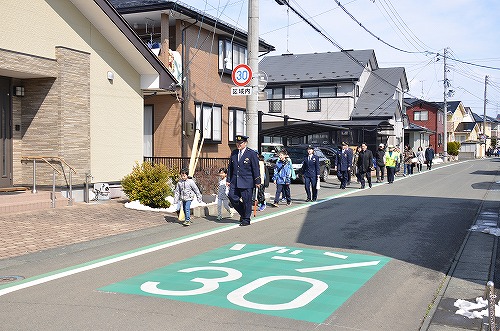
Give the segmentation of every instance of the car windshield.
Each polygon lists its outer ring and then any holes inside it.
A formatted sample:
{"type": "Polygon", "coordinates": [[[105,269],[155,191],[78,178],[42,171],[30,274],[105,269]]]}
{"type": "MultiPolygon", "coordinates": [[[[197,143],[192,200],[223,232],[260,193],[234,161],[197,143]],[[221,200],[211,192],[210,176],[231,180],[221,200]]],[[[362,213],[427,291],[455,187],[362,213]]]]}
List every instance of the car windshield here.
{"type": "Polygon", "coordinates": [[[306,155],[307,155],[307,151],[306,149],[296,148],[290,148],[288,149],[287,150],[288,154],[292,161],[292,163],[301,163],[306,155]]]}

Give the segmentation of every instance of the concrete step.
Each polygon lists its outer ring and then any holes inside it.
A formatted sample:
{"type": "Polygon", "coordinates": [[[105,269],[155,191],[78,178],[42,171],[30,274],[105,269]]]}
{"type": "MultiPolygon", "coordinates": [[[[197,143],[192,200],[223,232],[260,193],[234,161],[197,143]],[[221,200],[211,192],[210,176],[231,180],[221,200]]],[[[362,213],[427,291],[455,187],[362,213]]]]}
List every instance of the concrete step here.
{"type": "MultiPolygon", "coordinates": [[[[16,192],[0,193],[0,214],[23,212],[37,210],[49,209],[52,208],[52,203],[51,198],[52,192],[48,191],[38,191],[37,193],[25,192],[16,192]]],[[[56,199],[55,208],[69,205],[68,204],[68,199],[64,198],[59,192],[56,192],[56,199]]]]}

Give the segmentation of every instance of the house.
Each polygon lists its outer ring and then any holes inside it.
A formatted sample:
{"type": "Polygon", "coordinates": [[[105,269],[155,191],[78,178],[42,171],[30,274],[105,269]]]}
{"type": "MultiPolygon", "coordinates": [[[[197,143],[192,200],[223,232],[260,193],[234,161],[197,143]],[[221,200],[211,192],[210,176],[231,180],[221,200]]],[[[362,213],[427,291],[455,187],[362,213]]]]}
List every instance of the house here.
{"type": "Polygon", "coordinates": [[[497,133],[499,124],[497,120],[489,116],[479,115],[473,112],[471,112],[474,120],[480,129],[479,141],[481,139],[482,146],[480,155],[483,156],[485,155],[486,151],[489,147],[496,148],[496,140],[498,136],[497,133]]]}
{"type": "Polygon", "coordinates": [[[405,144],[409,144],[414,150],[419,147],[425,148],[430,144],[432,144],[434,149],[437,154],[442,154],[444,150],[443,141],[444,143],[444,113],[441,106],[436,103],[415,98],[405,98],[406,114],[409,122],[409,126],[405,128],[405,144]]]}
{"type": "MultiPolygon", "coordinates": [[[[239,64],[247,62],[247,36],[246,32],[219,19],[179,1],[149,0],[110,0],[128,23],[166,66],[176,68],[179,83],[174,94],[157,91],[145,94],[144,103],[146,142],[145,156],[168,157],[190,157],[194,141],[194,130],[200,130],[203,143],[200,156],[212,158],[227,158],[234,147],[234,139],[236,134],[246,134],[246,96],[231,96],[230,88],[234,85],[231,78],[232,69],[239,64]]],[[[261,52],[270,52],[275,48],[260,39],[259,46],[261,52]]]]}
{"type": "MultiPolygon", "coordinates": [[[[480,135],[481,129],[474,119],[473,114],[470,107],[465,107],[461,101],[449,101],[447,104],[447,128],[448,142],[453,141],[461,142],[460,157],[463,158],[471,158],[480,157],[485,155],[485,148],[481,146],[480,135]]],[[[442,108],[444,103],[439,103],[442,108]]]]}
{"type": "Polygon", "coordinates": [[[0,101],[1,107],[0,126],[1,138],[0,187],[33,184],[36,164],[36,183],[42,185],[52,185],[53,171],[60,171],[63,175],[58,175],[55,184],[61,186],[68,186],[69,165],[74,169],[72,185],[82,185],[85,181],[100,182],[119,182],[132,168],[136,161],[141,162],[143,158],[143,138],[144,94],[148,91],[160,91],[174,98],[176,93],[172,89],[178,82],[166,67],[143,43],[107,0],[67,0],[51,1],[37,0],[27,3],[14,0],[4,0],[0,5],[7,14],[0,22],[0,28],[3,32],[0,42],[0,101]],[[20,36],[29,37],[21,41],[20,36]]]}
{"type": "Polygon", "coordinates": [[[265,56],[259,64],[259,69],[267,73],[268,81],[266,89],[267,100],[259,101],[258,108],[262,115],[262,140],[266,142],[280,135],[291,143],[317,143],[338,145],[344,140],[355,146],[367,141],[370,149],[375,149],[380,142],[401,145],[403,140],[403,93],[409,89],[404,68],[379,68],[374,50],[352,50],[347,51],[306,54],[284,54],[280,56],[265,56]]]}

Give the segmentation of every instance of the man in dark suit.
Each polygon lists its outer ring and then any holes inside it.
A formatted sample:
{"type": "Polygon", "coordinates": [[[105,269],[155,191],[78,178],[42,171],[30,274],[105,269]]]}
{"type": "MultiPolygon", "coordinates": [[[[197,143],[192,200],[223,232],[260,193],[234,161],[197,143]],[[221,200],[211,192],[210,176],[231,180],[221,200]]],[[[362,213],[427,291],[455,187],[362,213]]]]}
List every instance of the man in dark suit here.
{"type": "Polygon", "coordinates": [[[430,170],[431,170],[432,166],[432,162],[434,158],[435,154],[435,153],[432,147],[432,144],[428,144],[430,145],[426,148],[424,155],[425,155],[425,160],[427,164],[427,169],[430,170]]]}
{"type": "Polygon", "coordinates": [[[306,201],[317,201],[317,182],[320,176],[320,164],[319,157],[314,154],[314,147],[309,145],[307,149],[307,155],[304,159],[302,166],[302,173],[305,185],[307,197],[306,201]],[[311,188],[312,190],[312,197],[311,194],[311,188]]]}
{"type": "Polygon", "coordinates": [[[351,167],[353,159],[353,154],[351,149],[349,148],[347,143],[343,142],[341,151],[338,155],[336,167],[338,177],[341,183],[340,186],[341,189],[345,189],[347,185],[348,179],[348,175],[351,170],[351,167]]]}
{"type": "Polygon", "coordinates": [[[358,158],[357,163],[357,176],[359,181],[361,185],[361,189],[365,189],[365,176],[370,188],[372,187],[371,176],[371,172],[373,168],[373,155],[372,151],[367,149],[366,143],[361,143],[361,151],[358,158]]]}
{"type": "Polygon", "coordinates": [[[226,182],[229,187],[228,197],[233,207],[240,215],[240,226],[245,226],[250,225],[250,219],[252,211],[253,193],[254,188],[258,188],[261,182],[258,156],[255,151],[247,147],[247,141],[248,137],[243,135],[238,135],[235,137],[237,149],[232,152],[230,158],[226,182]]]}

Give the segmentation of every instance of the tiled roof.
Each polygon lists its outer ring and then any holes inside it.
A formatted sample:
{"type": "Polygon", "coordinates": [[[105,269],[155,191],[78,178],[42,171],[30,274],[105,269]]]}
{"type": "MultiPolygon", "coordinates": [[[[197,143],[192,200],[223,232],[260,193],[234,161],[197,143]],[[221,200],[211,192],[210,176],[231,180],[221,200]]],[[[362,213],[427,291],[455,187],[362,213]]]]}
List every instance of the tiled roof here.
{"type": "Polygon", "coordinates": [[[399,82],[405,74],[403,67],[396,67],[394,68],[379,68],[371,73],[363,89],[351,115],[353,118],[358,117],[392,117],[399,108],[398,100],[394,100],[394,95],[399,82]]]}
{"type": "Polygon", "coordinates": [[[358,81],[369,60],[375,68],[377,66],[375,56],[373,50],[356,50],[351,51],[302,54],[285,54],[277,56],[265,56],[259,63],[259,70],[265,71],[268,76],[268,84],[290,84],[307,82],[311,83],[315,82],[352,81],[358,81]],[[352,61],[354,57],[358,62],[352,61]]]}

